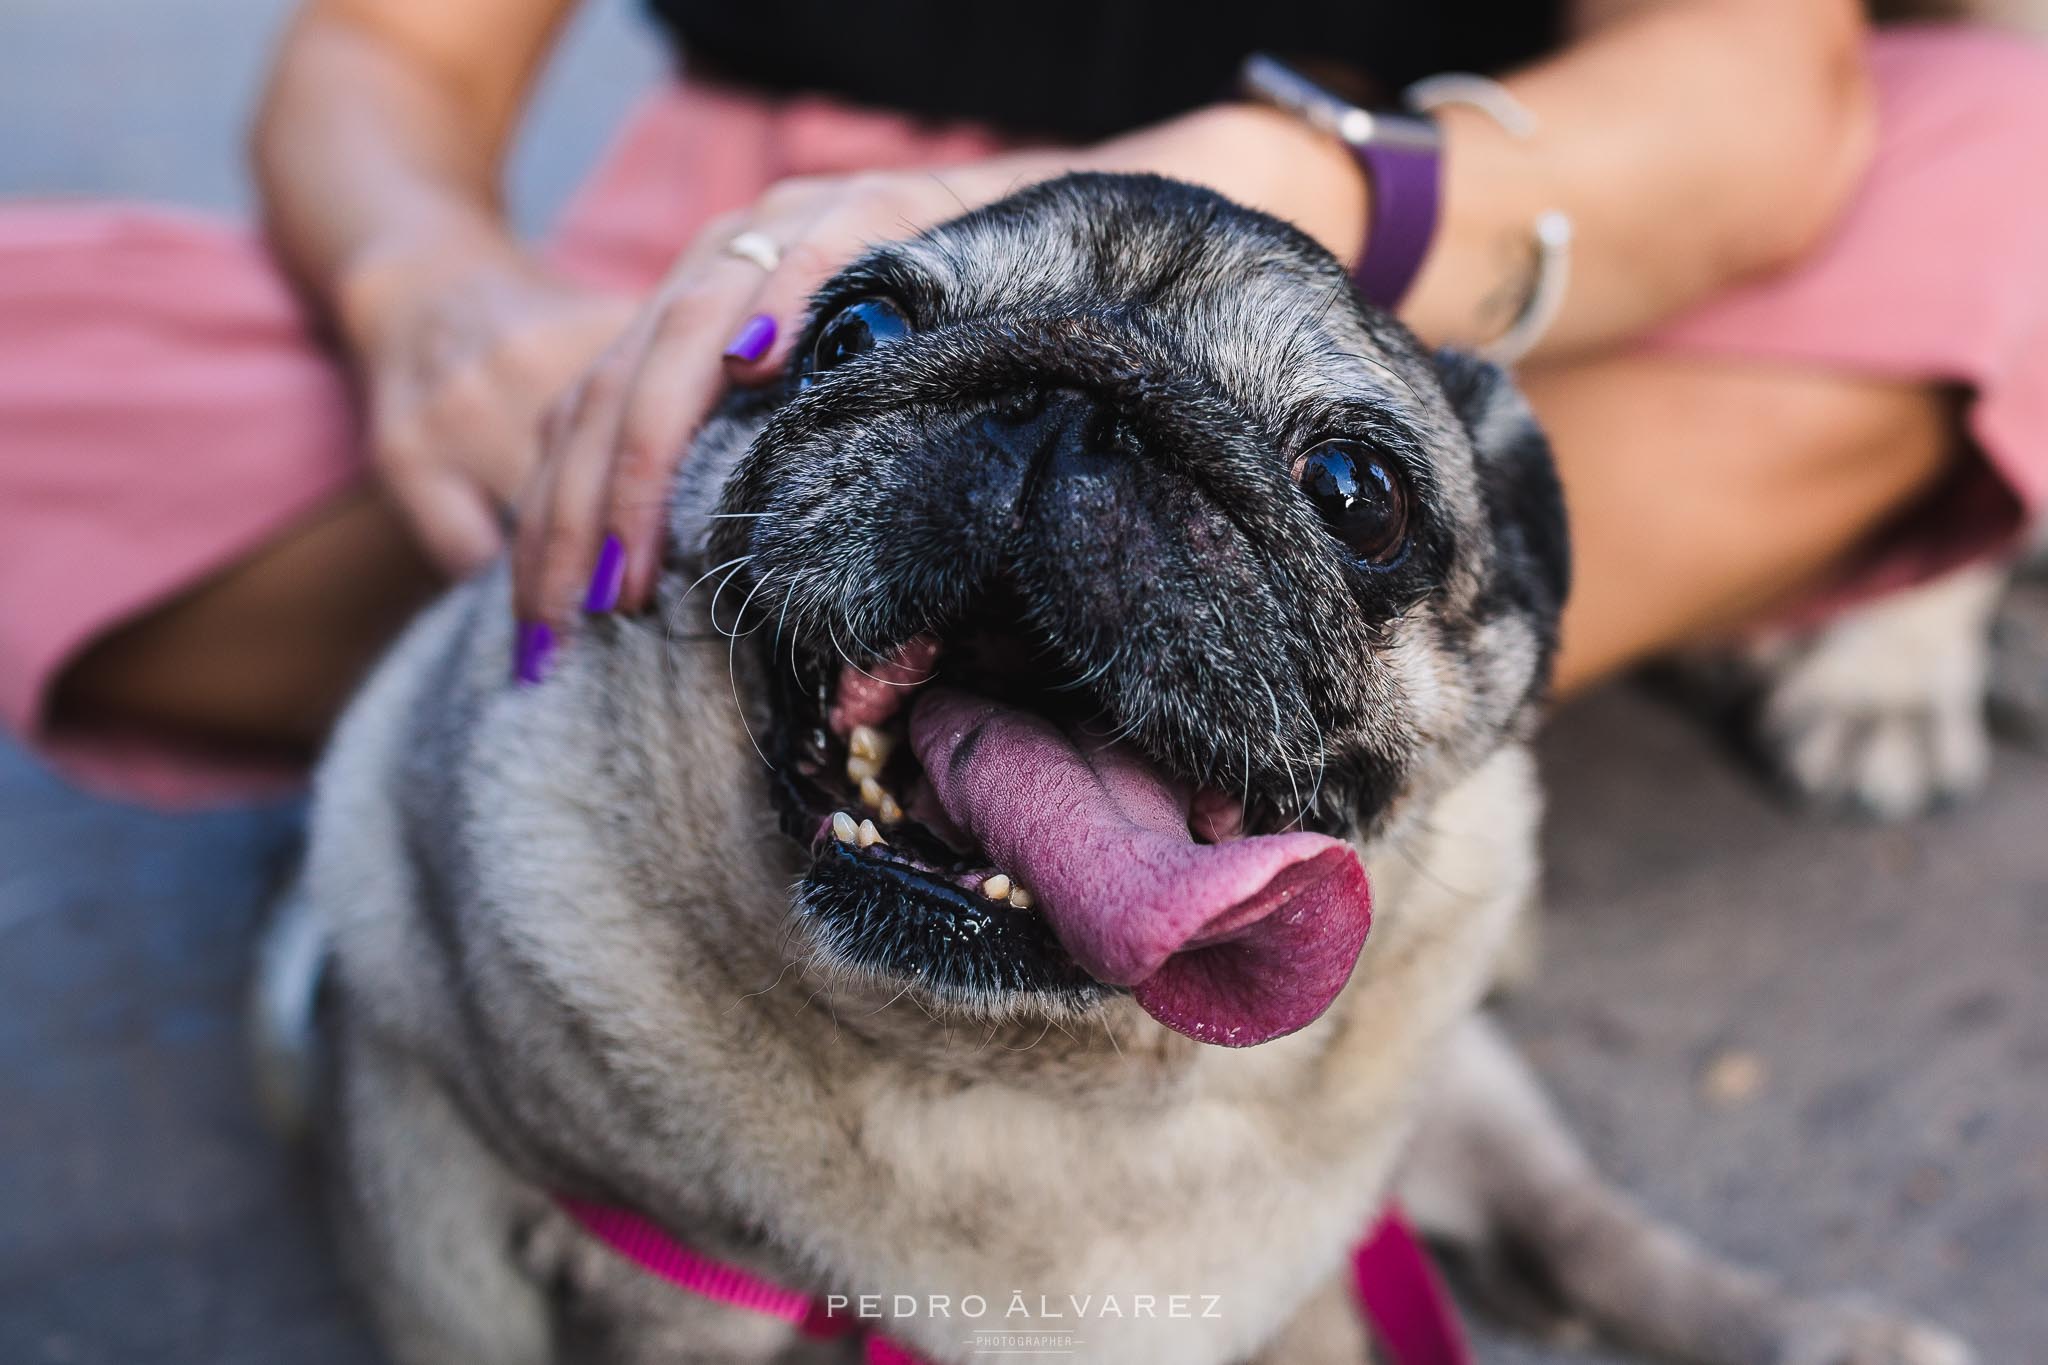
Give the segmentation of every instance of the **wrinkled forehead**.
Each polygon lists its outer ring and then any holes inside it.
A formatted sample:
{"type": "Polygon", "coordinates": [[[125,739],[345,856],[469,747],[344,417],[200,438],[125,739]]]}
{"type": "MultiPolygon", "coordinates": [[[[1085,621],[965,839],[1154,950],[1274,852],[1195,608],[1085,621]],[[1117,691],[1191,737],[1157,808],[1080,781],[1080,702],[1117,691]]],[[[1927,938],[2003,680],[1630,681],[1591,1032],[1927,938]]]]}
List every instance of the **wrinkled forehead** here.
{"type": "Polygon", "coordinates": [[[1067,206],[1038,206],[1045,211],[974,214],[872,254],[852,287],[885,289],[908,307],[920,328],[1001,317],[1112,316],[1217,388],[1241,410],[1281,430],[1318,422],[1342,406],[1367,404],[1424,429],[1439,427],[1443,414],[1433,381],[1410,347],[1391,344],[1387,326],[1366,316],[1345,273],[1333,260],[1253,215],[1203,220],[1114,211],[1078,213],[1067,206]]]}

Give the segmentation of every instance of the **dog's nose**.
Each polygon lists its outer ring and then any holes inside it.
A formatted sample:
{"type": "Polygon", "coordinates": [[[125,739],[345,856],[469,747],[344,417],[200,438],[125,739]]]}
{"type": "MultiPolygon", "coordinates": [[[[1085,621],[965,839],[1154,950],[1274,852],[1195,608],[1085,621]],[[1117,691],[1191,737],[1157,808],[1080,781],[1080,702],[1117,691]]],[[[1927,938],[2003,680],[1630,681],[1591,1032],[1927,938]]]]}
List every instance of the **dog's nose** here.
{"type": "Polygon", "coordinates": [[[1099,412],[1093,400],[1077,390],[1059,389],[1016,395],[1002,399],[978,421],[973,439],[984,448],[987,458],[997,466],[1012,468],[1026,476],[1062,450],[1072,450],[1086,444],[1099,412]]]}

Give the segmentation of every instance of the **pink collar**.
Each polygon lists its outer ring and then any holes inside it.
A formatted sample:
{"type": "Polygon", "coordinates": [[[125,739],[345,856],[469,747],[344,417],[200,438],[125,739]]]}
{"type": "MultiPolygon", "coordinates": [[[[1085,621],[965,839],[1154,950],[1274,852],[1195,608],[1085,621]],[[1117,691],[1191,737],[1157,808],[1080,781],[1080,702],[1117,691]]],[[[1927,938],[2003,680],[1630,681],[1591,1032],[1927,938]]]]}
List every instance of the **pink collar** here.
{"type": "MultiPolygon", "coordinates": [[[[696,1253],[641,1215],[632,1211],[557,1195],[557,1205],[591,1235],[640,1268],[690,1293],[741,1309],[781,1318],[809,1338],[863,1335],[865,1365],[926,1365],[922,1358],[873,1331],[868,1321],[830,1311],[823,1301],[774,1284],[736,1266],[696,1253]]],[[[1448,1294],[1402,1210],[1391,1202],[1370,1234],[1353,1250],[1353,1284],[1363,1311],[1392,1365],[1471,1365],[1471,1357],[1448,1294]]]]}

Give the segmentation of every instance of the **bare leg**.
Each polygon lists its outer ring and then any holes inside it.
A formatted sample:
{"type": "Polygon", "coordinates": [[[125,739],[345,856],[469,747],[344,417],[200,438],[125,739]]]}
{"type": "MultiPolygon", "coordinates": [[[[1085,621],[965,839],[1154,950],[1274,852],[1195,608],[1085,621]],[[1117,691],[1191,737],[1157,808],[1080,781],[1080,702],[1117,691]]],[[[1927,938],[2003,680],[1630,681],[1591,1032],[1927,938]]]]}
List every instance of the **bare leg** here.
{"type": "Polygon", "coordinates": [[[1523,383],[1554,444],[1571,513],[1575,572],[1558,669],[1559,693],[1576,691],[1659,652],[1733,629],[1812,584],[1940,477],[1958,449],[1953,397],[1929,386],[1655,355],[1626,355],[1530,372],[1523,383]]]}
{"type": "Polygon", "coordinates": [[[366,488],[346,494],[243,560],[96,643],[59,679],[54,703],[57,723],[86,725],[108,718],[234,743],[302,749],[316,746],[371,662],[440,583],[384,499],[366,488]]]}
{"type": "Polygon", "coordinates": [[[1398,1193],[1423,1230],[1458,1253],[1491,1295],[1556,1319],[1582,1320],[1628,1345],[1699,1365],[1965,1365],[1971,1353],[1945,1333],[1871,1306],[1795,1299],[1770,1278],[1721,1260],[1671,1227],[1658,1223],[1595,1172],[1518,1056],[1490,1020],[1479,1016],[1459,1027],[1400,1175],[1398,1193]]]}

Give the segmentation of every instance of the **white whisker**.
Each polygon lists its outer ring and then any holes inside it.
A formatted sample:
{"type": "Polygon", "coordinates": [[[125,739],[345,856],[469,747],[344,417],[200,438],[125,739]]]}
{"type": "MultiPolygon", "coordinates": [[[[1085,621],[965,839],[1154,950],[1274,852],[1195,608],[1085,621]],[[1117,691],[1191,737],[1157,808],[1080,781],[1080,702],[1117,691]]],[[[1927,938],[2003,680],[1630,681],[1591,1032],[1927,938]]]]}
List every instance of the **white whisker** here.
{"type": "Polygon", "coordinates": [[[1327,739],[1318,719],[1306,702],[1301,702],[1300,707],[1302,715],[1316,731],[1316,744],[1317,766],[1308,801],[1300,808],[1294,823],[1297,828],[1301,827],[1309,811],[1316,806],[1328,766],[1327,739]]]}
{"type": "Polygon", "coordinates": [[[1106,658],[1099,664],[1071,682],[1054,685],[1050,690],[1056,692],[1065,692],[1081,690],[1091,686],[1107,674],[1119,659],[1128,641],[1122,643],[1106,658]]]}
{"type": "Polygon", "coordinates": [[[733,628],[730,632],[718,624],[716,613],[719,599],[723,591],[741,569],[735,568],[727,576],[715,591],[709,607],[709,618],[713,629],[730,640],[752,632],[739,629],[744,622],[747,609],[754,597],[773,577],[772,573],[762,576],[748,593],[736,615],[733,628]]]}
{"type": "Polygon", "coordinates": [[[893,996],[868,1013],[868,1018],[880,1014],[905,996],[911,989],[911,982],[906,981],[893,996]]]}
{"type": "MultiPolygon", "coordinates": [[[[880,685],[912,689],[922,686],[936,676],[936,670],[926,670],[922,676],[914,681],[902,682],[880,678],[859,665],[847,652],[838,638],[836,627],[830,632],[834,648],[848,667],[880,685]]],[[[862,649],[869,648],[863,642],[862,649]]],[[[856,642],[860,642],[856,631],[856,642]]],[[[848,623],[849,631],[853,627],[848,623]]],[[[870,649],[869,653],[876,653],[870,649]]]]}
{"type": "Polygon", "coordinates": [[[689,585],[677,599],[678,604],[686,600],[697,588],[714,575],[733,566],[742,564],[754,558],[754,554],[750,553],[726,561],[707,570],[689,585]]]}
{"type": "Polygon", "coordinates": [[[748,1001],[770,993],[776,989],[796,964],[794,960],[788,960],[774,980],[766,986],[755,991],[745,993],[737,998],[724,1012],[728,1014],[748,1001]]]}
{"type": "Polygon", "coordinates": [[[1017,1053],[1027,1052],[1037,1047],[1051,1031],[1052,1023],[1049,1018],[1046,1025],[1038,1036],[1030,1043],[1021,1048],[1012,1048],[1005,1044],[1004,1050],[1017,1053]]]}
{"type": "MultiPolygon", "coordinates": [[[[796,578],[792,575],[791,582],[778,615],[776,629],[771,648],[771,667],[775,658],[779,656],[790,605],[798,585],[796,578]]],[[[796,671],[797,664],[795,647],[792,643],[790,658],[792,678],[802,683],[796,671]]]]}
{"type": "Polygon", "coordinates": [[[1296,807],[1300,810],[1300,791],[1295,777],[1293,759],[1285,753],[1286,741],[1276,694],[1270,683],[1261,675],[1260,680],[1269,697],[1274,723],[1275,752],[1281,755],[1296,807]]]}
{"type": "MultiPolygon", "coordinates": [[[[768,759],[754,734],[738,689],[736,670],[736,650],[740,634],[735,632],[728,636],[728,674],[731,694],[736,708],[736,714],[751,746],[765,767],[771,771],[775,771],[775,764],[768,759]]],[[[756,585],[755,592],[770,579],[771,575],[762,578],[756,585]]],[[[713,605],[713,624],[716,629],[715,613],[716,597],[714,593],[713,605]]],[[[754,593],[750,592],[747,601],[751,601],[754,593]]],[[[746,610],[743,602],[742,613],[746,610]]],[[[736,567],[732,572],[737,573],[736,567]]]]}

